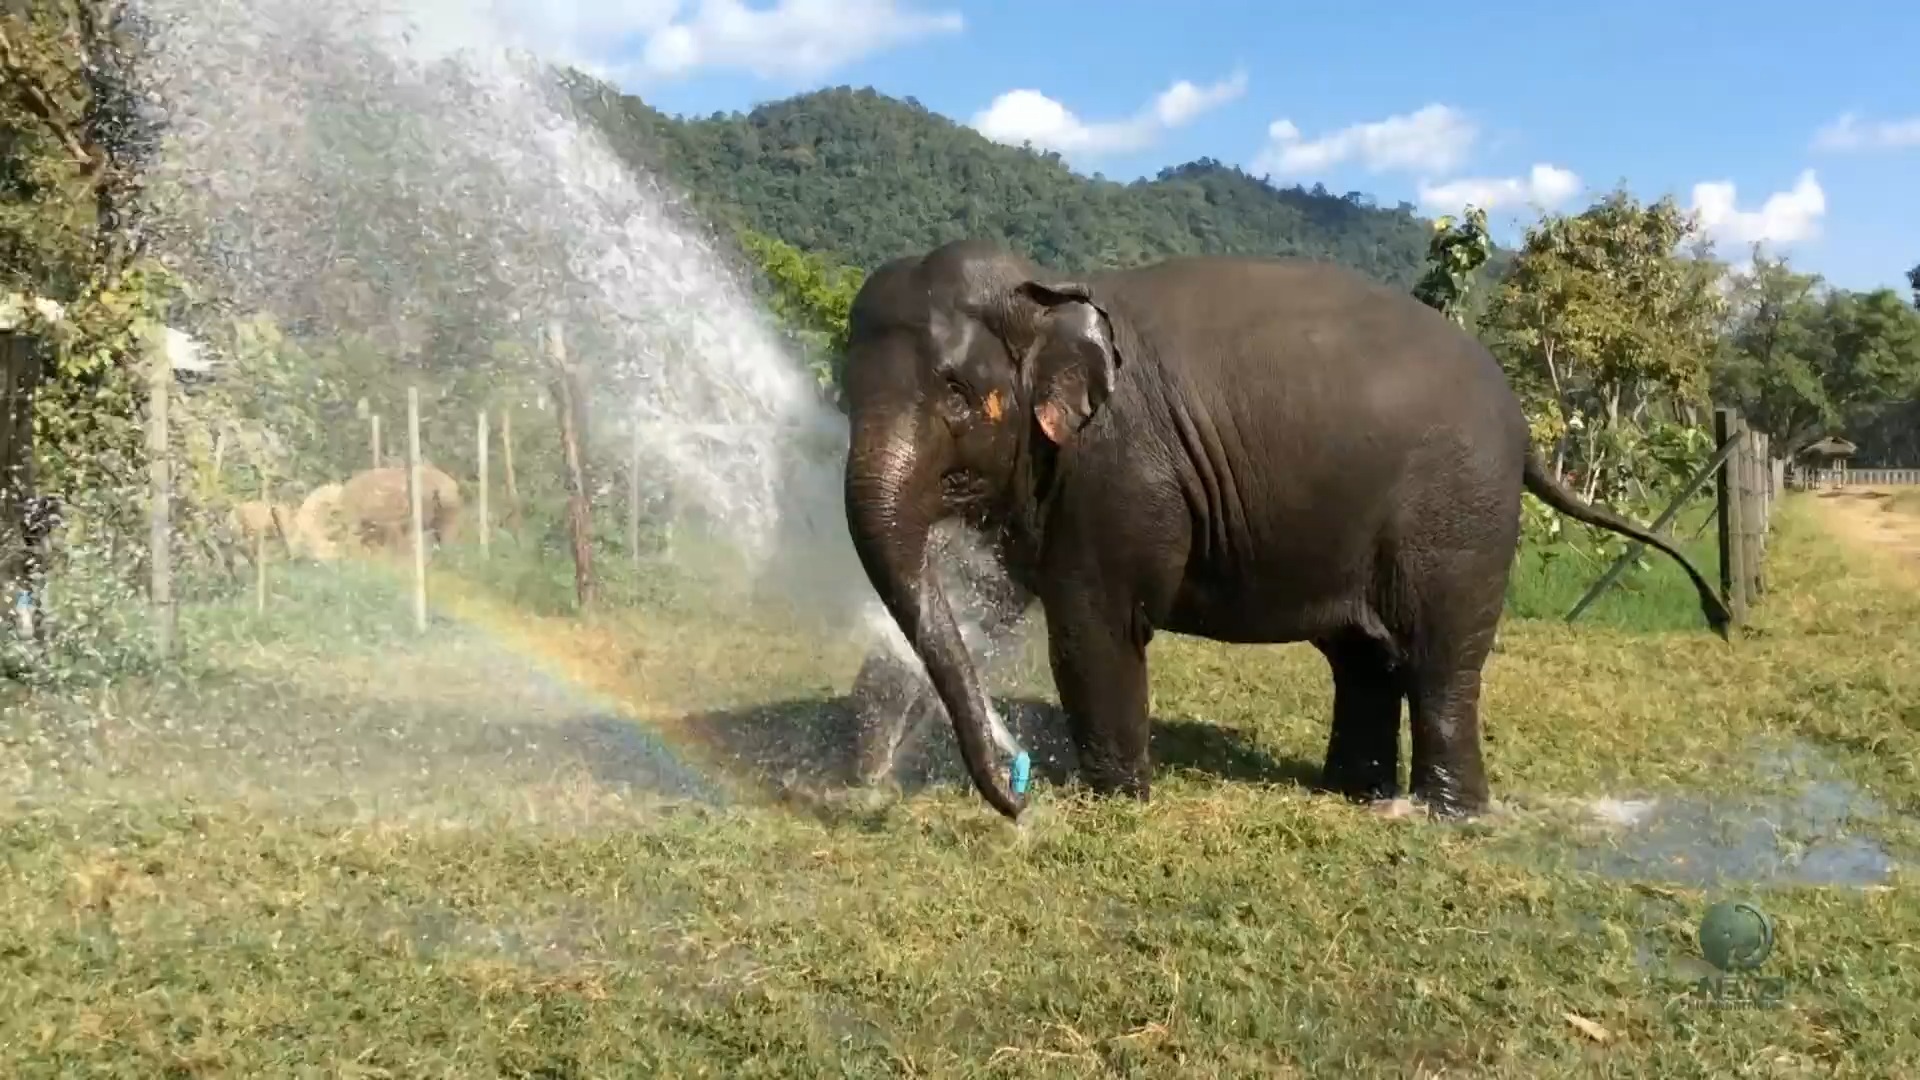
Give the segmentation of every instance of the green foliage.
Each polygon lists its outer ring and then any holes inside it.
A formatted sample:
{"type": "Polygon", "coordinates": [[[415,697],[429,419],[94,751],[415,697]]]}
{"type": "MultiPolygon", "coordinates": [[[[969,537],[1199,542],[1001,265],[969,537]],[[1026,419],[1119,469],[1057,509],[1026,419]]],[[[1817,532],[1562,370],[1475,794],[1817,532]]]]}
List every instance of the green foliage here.
{"type": "Polygon", "coordinates": [[[782,240],[744,229],[738,239],[767,281],[767,305],[802,348],[804,360],[825,393],[838,403],[850,307],[865,276],[861,271],[838,265],[826,257],[801,251],[782,240]]]}
{"type": "Polygon", "coordinates": [[[1913,302],[1916,307],[1920,307],[1920,263],[1916,263],[1906,274],[1906,279],[1912,291],[1913,302]]]}
{"type": "Polygon", "coordinates": [[[1494,251],[1483,209],[1468,207],[1463,221],[1457,223],[1448,215],[1435,220],[1427,256],[1427,269],[1412,290],[1416,297],[1463,327],[1468,324],[1467,301],[1475,272],[1486,263],[1494,251]]]}
{"type": "Polygon", "coordinates": [[[1668,197],[1643,206],[1623,191],[1615,191],[1576,216],[1551,215],[1529,231],[1509,273],[1491,299],[1482,329],[1538,420],[1534,434],[1548,449],[1556,472],[1577,474],[1586,497],[1613,500],[1680,477],[1668,471],[1647,475],[1633,456],[1633,442],[1662,421],[1692,427],[1705,398],[1721,303],[1717,296],[1718,263],[1680,250],[1696,233],[1696,223],[1668,197]]]}
{"type": "Polygon", "coordinates": [[[1075,174],[1057,155],[1004,146],[909,100],[843,87],[809,93],[737,113],[679,122],[587,75],[565,75],[575,100],[624,160],[667,174],[711,217],[869,271],[891,258],[971,235],[1006,241],[1065,271],[1133,265],[1176,254],[1216,252],[1294,255],[1333,260],[1405,289],[1419,276],[1428,230],[1409,204],[1376,209],[1358,192],[1337,196],[1322,189],[1281,188],[1210,158],[1163,170],[1155,178],[1126,183],[1075,174]]]}
{"type": "Polygon", "coordinates": [[[1740,406],[1752,425],[1772,435],[1782,452],[1859,423],[1885,406],[1920,396],[1920,314],[1891,289],[1860,292],[1828,288],[1818,274],[1794,272],[1785,259],[1768,259],[1755,252],[1752,268],[1733,277],[1731,313],[1721,344],[1722,353],[1715,384],[1723,398],[1740,406]]]}

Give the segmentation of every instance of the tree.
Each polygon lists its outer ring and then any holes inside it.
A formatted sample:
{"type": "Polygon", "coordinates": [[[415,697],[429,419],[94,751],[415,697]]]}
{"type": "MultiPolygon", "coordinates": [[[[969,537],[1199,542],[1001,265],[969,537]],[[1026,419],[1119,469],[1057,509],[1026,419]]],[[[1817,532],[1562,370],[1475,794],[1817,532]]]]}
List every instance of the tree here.
{"type": "Polygon", "coordinates": [[[1536,424],[1535,439],[1551,446],[1552,467],[1562,477],[1577,466],[1586,498],[1611,497],[1681,468],[1698,439],[1698,408],[1705,398],[1722,302],[1718,296],[1719,264],[1681,249],[1697,239],[1697,223],[1668,196],[1643,206],[1624,191],[1614,191],[1576,216],[1551,215],[1529,230],[1508,274],[1492,297],[1481,328],[1520,390],[1542,414],[1536,424]]]}
{"type": "Polygon", "coordinates": [[[849,265],[870,269],[890,258],[970,235],[1004,241],[1063,271],[1135,265],[1171,255],[1209,252],[1296,255],[1338,262],[1400,289],[1412,287],[1431,231],[1412,207],[1374,208],[1322,190],[1277,186],[1223,162],[1204,159],[1168,168],[1151,178],[1125,183],[1075,173],[1056,155],[996,144],[966,125],[869,89],[831,88],[761,105],[749,112],[678,121],[585,74],[567,72],[563,83],[624,161],[675,181],[709,216],[849,265]]]}
{"type": "Polygon", "coordinates": [[[1794,272],[1784,259],[1766,259],[1756,249],[1751,269],[1730,278],[1729,316],[1722,340],[1722,356],[1716,371],[1716,388],[1726,399],[1740,407],[1751,425],[1769,435],[1783,455],[1792,455],[1796,440],[1817,435],[1818,428],[1838,422],[1837,401],[1821,376],[1833,367],[1831,340],[1823,331],[1822,279],[1816,274],[1794,272]]]}
{"type": "Polygon", "coordinates": [[[1916,263],[1907,273],[1906,278],[1912,291],[1913,302],[1916,307],[1920,307],[1920,263],[1916,263]]]}
{"type": "MultiPolygon", "coordinates": [[[[157,129],[142,112],[135,79],[148,28],[133,6],[118,0],[52,0],[0,11],[0,286],[29,316],[23,328],[50,346],[31,374],[32,439],[11,449],[29,460],[0,462],[0,471],[9,482],[32,476],[37,486],[68,504],[88,503],[90,517],[104,528],[132,526],[137,504],[120,496],[146,462],[137,415],[146,392],[137,371],[148,324],[161,315],[174,291],[171,275],[145,254],[138,208],[143,174],[157,144],[157,129]],[[57,303],[60,318],[32,315],[43,309],[38,300],[57,303]]],[[[37,497],[16,489],[5,502],[15,508],[37,497]]],[[[18,522],[9,522],[3,532],[18,532],[18,522]]]]}
{"type": "Polygon", "coordinates": [[[753,258],[766,281],[767,302],[778,320],[787,328],[803,351],[805,361],[825,393],[838,405],[850,307],[864,279],[864,273],[840,265],[823,256],[802,251],[782,241],[751,230],[740,231],[741,246],[753,258]]]}
{"type": "Polygon", "coordinates": [[[1472,275],[1491,257],[1493,246],[1487,231],[1485,211],[1471,206],[1465,210],[1465,220],[1456,225],[1451,216],[1443,216],[1435,220],[1427,257],[1427,269],[1412,291],[1415,297],[1444,314],[1458,325],[1467,326],[1467,297],[1471,289],[1472,275]]]}
{"type": "Polygon", "coordinates": [[[1818,275],[1795,273],[1784,259],[1767,260],[1756,253],[1752,269],[1733,278],[1732,309],[1716,381],[1723,392],[1743,409],[1752,425],[1770,435],[1781,455],[1790,455],[1815,438],[1866,419],[1883,406],[1920,394],[1920,313],[1891,288],[1862,292],[1827,288],[1818,275]]]}

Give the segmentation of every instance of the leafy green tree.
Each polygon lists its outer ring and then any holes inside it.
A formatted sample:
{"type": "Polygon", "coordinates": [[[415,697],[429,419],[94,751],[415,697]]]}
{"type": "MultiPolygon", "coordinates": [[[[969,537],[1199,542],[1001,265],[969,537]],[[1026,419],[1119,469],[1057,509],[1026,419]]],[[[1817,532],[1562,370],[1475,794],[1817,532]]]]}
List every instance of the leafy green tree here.
{"type": "Polygon", "coordinates": [[[842,266],[820,255],[804,252],[782,241],[750,230],[742,230],[739,241],[766,281],[767,303],[801,348],[807,364],[826,395],[838,405],[850,309],[865,275],[861,271],[842,266]]]}
{"type": "Polygon", "coordinates": [[[1716,388],[1725,399],[1739,406],[1752,426],[1772,436],[1781,450],[1790,454],[1794,438],[1838,421],[1838,404],[1822,375],[1833,367],[1833,344],[1823,327],[1822,279],[1816,274],[1795,272],[1784,259],[1767,259],[1756,250],[1751,268],[1730,278],[1728,320],[1722,340],[1723,355],[1716,371],[1716,388]]]}
{"type": "Polygon", "coordinates": [[[1920,314],[1892,289],[1858,292],[1828,288],[1817,274],[1793,272],[1785,259],[1767,259],[1756,253],[1751,269],[1732,278],[1732,304],[1715,383],[1725,397],[1738,404],[1753,425],[1773,437],[1776,451],[1786,456],[1827,433],[1840,431],[1882,407],[1920,393],[1920,314]]]}
{"type": "Polygon", "coordinates": [[[1666,462],[1684,461],[1698,438],[1699,406],[1704,403],[1722,303],[1718,294],[1719,264],[1682,251],[1697,236],[1697,223],[1668,197],[1643,205],[1623,191],[1614,191],[1576,216],[1551,215],[1529,230],[1508,274],[1491,298],[1482,330],[1534,410],[1536,439],[1551,447],[1552,466],[1561,476],[1574,470],[1586,497],[1612,498],[1671,479],[1666,462]]]}
{"type": "Polygon", "coordinates": [[[1440,311],[1458,325],[1466,326],[1468,318],[1467,300],[1475,272],[1486,263],[1494,249],[1487,231],[1485,211],[1476,207],[1467,207],[1463,221],[1456,224],[1451,216],[1443,216],[1435,220],[1427,257],[1427,269],[1412,290],[1416,298],[1440,311]]]}
{"type": "Polygon", "coordinates": [[[69,500],[117,494],[135,480],[144,458],[137,416],[145,392],[137,369],[152,322],[162,318],[179,290],[174,276],[144,252],[136,213],[144,172],[157,144],[157,131],[141,114],[135,80],[148,29],[134,6],[115,0],[55,0],[0,10],[0,284],[11,294],[55,300],[65,311],[58,322],[28,323],[55,346],[34,401],[40,483],[69,500]]]}

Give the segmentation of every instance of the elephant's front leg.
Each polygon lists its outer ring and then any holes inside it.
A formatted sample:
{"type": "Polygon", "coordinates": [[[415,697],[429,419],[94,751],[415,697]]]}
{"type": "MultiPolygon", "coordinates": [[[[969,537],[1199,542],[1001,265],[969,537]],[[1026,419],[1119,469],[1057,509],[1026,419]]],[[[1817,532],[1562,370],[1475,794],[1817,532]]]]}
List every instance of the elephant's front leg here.
{"type": "Polygon", "coordinates": [[[1152,631],[1137,606],[1076,599],[1048,605],[1049,654],[1053,678],[1076,745],[1082,778],[1093,790],[1105,794],[1123,792],[1145,802],[1150,794],[1148,675],[1145,652],[1152,631]]]}

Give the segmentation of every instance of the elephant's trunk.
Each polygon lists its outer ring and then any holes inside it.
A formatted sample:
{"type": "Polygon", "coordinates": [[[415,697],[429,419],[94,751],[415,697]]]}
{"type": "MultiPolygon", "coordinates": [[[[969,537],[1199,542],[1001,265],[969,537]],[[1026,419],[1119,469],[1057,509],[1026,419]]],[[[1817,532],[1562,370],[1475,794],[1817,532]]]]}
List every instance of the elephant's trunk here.
{"type": "Polygon", "coordinates": [[[923,664],[950,717],[968,775],[986,801],[1009,819],[1017,819],[1025,802],[1004,789],[993,769],[987,722],[989,705],[929,556],[930,529],[942,514],[938,455],[921,446],[911,414],[898,423],[861,419],[855,421],[846,474],[846,504],[852,541],[868,578],[923,664]]]}

